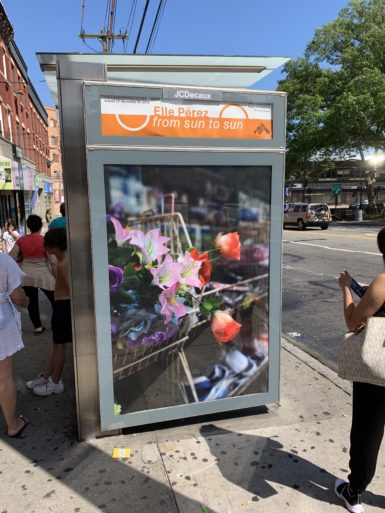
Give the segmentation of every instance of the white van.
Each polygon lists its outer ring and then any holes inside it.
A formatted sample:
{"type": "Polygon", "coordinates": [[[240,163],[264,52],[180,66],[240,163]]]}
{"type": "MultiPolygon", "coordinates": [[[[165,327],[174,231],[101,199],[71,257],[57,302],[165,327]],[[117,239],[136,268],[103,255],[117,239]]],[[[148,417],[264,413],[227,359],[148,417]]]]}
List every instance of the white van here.
{"type": "Polygon", "coordinates": [[[284,211],[283,229],[287,226],[296,226],[303,231],[307,227],[319,227],[324,230],[327,229],[331,221],[331,213],[327,204],[321,203],[290,203],[284,211]]]}

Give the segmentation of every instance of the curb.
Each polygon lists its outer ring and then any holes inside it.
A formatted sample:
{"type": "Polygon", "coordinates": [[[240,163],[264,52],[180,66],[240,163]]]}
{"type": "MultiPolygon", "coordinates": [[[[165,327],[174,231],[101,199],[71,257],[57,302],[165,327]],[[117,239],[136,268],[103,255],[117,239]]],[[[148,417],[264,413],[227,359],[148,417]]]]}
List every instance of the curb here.
{"type": "Polygon", "coordinates": [[[297,345],[296,341],[290,338],[286,335],[281,335],[281,347],[288,352],[300,360],[309,367],[325,378],[350,396],[352,395],[352,387],[351,383],[338,377],[338,374],[323,363],[318,360],[302,348],[297,345]]]}

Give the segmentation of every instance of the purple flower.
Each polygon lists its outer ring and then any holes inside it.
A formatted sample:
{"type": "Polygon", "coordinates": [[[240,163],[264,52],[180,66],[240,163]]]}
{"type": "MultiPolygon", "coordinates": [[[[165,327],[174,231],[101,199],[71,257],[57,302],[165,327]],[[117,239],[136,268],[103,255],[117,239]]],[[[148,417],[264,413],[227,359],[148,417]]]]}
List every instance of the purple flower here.
{"type": "Polygon", "coordinates": [[[124,272],[122,268],[110,265],[108,266],[109,274],[110,292],[116,292],[124,280],[124,272]]]}
{"type": "Polygon", "coordinates": [[[144,336],[141,340],[141,345],[145,346],[149,346],[156,347],[161,345],[167,342],[178,330],[180,326],[173,324],[168,324],[165,330],[155,332],[150,335],[144,336]]]}
{"type": "Polygon", "coordinates": [[[115,320],[111,320],[111,332],[114,336],[116,334],[118,329],[118,325],[116,321],[115,320]]]}

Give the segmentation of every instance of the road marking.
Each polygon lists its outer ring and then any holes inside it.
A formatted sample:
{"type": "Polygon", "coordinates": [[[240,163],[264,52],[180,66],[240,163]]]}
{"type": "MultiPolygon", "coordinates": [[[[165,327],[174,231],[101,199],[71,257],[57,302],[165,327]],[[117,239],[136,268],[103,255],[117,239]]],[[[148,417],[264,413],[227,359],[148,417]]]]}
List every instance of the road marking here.
{"type": "MultiPolygon", "coordinates": [[[[356,239],[365,240],[372,240],[373,235],[371,234],[349,234],[333,233],[331,232],[325,233],[325,230],[322,234],[322,236],[326,238],[326,236],[328,237],[341,238],[356,239]],[[363,236],[366,235],[370,235],[370,238],[368,237],[363,236]]],[[[306,236],[306,235],[310,236],[314,236],[314,231],[302,231],[300,236],[306,236]]],[[[378,235],[376,234],[375,234],[376,237],[378,235]]]]}
{"type": "Polygon", "coordinates": [[[337,279],[339,278],[339,276],[335,276],[324,273],[321,273],[317,272],[307,269],[297,267],[283,264],[285,265],[282,265],[282,268],[288,270],[292,270],[318,276],[322,276],[330,278],[337,279]]]}
{"type": "Polygon", "coordinates": [[[308,246],[311,246],[329,250],[332,251],[336,251],[352,253],[357,253],[362,254],[379,256],[382,253],[376,252],[370,252],[355,250],[346,249],[338,248],[333,248],[328,246],[296,241],[283,240],[283,242],[308,246]]]}

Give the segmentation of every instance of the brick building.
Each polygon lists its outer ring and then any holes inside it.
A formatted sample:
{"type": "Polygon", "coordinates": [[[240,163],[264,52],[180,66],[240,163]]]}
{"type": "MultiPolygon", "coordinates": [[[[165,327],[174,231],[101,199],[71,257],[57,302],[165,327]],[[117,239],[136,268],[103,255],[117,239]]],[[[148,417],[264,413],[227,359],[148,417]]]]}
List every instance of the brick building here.
{"type": "Polygon", "coordinates": [[[48,115],[48,132],[49,154],[49,175],[52,180],[53,190],[53,209],[52,214],[54,217],[60,215],[60,203],[63,202],[64,198],[62,174],[61,149],[60,144],[60,126],[57,111],[54,107],[45,106],[45,109],[48,115]]]}
{"type": "Polygon", "coordinates": [[[48,136],[48,116],[28,76],[28,69],[15,43],[13,28],[0,1],[0,227],[3,228],[5,223],[8,218],[12,219],[23,234],[25,227],[25,219],[31,213],[36,213],[44,219],[47,208],[52,210],[52,181],[49,177],[48,169],[49,159],[48,136]]]}

